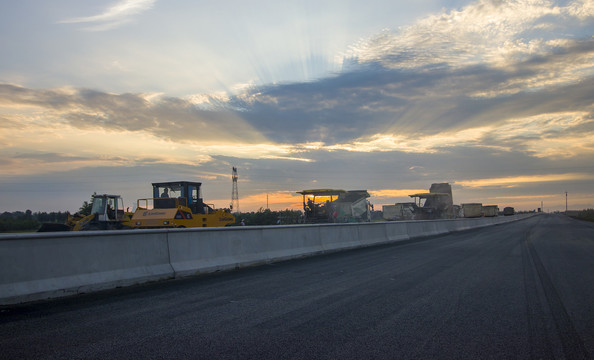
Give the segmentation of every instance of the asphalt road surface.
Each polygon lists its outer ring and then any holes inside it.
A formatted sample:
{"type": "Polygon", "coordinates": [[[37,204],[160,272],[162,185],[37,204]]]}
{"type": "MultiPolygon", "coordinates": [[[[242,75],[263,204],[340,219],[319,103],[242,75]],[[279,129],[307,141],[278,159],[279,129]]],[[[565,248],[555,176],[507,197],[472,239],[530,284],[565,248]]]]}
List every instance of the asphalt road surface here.
{"type": "Polygon", "coordinates": [[[290,359],[594,359],[594,224],[553,215],[542,215],[518,222],[400,244],[337,253],[201,277],[150,284],[57,300],[0,308],[0,358],[7,359],[290,359]]]}

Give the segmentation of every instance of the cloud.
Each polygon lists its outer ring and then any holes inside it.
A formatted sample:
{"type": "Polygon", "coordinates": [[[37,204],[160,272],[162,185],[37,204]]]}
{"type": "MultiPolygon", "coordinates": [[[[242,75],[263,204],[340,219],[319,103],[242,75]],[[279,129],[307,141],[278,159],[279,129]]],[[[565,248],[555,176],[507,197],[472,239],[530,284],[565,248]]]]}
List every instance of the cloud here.
{"type": "Polygon", "coordinates": [[[387,198],[395,198],[400,197],[405,198],[412,194],[416,194],[428,192],[428,189],[382,189],[378,190],[373,190],[369,193],[374,197],[378,199],[387,198]]]}
{"type": "Polygon", "coordinates": [[[257,209],[265,209],[267,205],[272,210],[283,210],[288,209],[301,210],[303,209],[302,196],[290,191],[273,191],[269,192],[266,192],[251,194],[247,196],[243,196],[240,200],[240,212],[249,211],[248,209],[256,210],[257,209]]]}
{"type": "Polygon", "coordinates": [[[227,104],[235,109],[243,109],[243,118],[274,141],[294,143],[323,143],[331,147],[354,148],[353,144],[390,137],[403,146],[388,147],[405,151],[416,148],[435,150],[438,146],[418,146],[428,137],[443,133],[459,136],[470,133],[486,124],[493,130],[511,120],[519,118],[555,117],[557,113],[575,112],[591,118],[592,105],[588,95],[593,91],[594,38],[589,35],[579,38],[581,34],[591,34],[593,16],[590,2],[573,2],[565,6],[556,6],[548,1],[521,0],[505,2],[483,0],[473,3],[461,9],[430,16],[411,26],[394,31],[388,30],[353,47],[345,57],[345,69],[333,76],[313,82],[256,87],[229,99],[227,104]]]}
{"type": "Polygon", "coordinates": [[[244,121],[237,113],[225,110],[215,111],[200,110],[188,101],[178,98],[155,97],[151,94],[113,94],[87,89],[67,89],[36,90],[8,84],[0,84],[0,104],[15,117],[26,108],[44,116],[46,124],[61,123],[80,129],[100,129],[110,131],[144,132],[169,141],[182,142],[199,142],[203,144],[218,144],[237,141],[246,144],[261,144],[266,142],[266,138],[244,121]]]}
{"type": "Polygon", "coordinates": [[[112,5],[103,12],[99,14],[91,16],[68,19],[59,22],[62,23],[81,23],[98,24],[87,28],[87,30],[100,31],[110,30],[130,21],[132,16],[139,14],[152,8],[156,1],[157,0],[120,0],[119,2],[112,5]]]}
{"type": "MultiPolygon", "coordinates": [[[[485,146],[502,150],[518,149],[542,156],[565,156],[591,151],[586,139],[591,133],[592,105],[589,95],[594,91],[593,75],[591,65],[594,60],[594,38],[573,39],[557,29],[568,16],[588,19],[588,3],[575,2],[565,7],[556,7],[545,1],[517,1],[509,2],[479,1],[461,9],[427,17],[413,25],[395,32],[386,31],[353,49],[354,66],[333,76],[311,82],[250,87],[235,95],[227,93],[195,94],[181,99],[151,94],[113,94],[87,89],[63,89],[35,90],[6,85],[0,86],[0,102],[7,106],[34,106],[42,109],[43,115],[80,129],[143,132],[167,141],[188,143],[219,154],[250,153],[255,156],[278,157],[311,161],[302,155],[313,145],[324,150],[425,152],[432,153],[456,146],[485,146]],[[560,153],[562,147],[553,144],[570,134],[578,134],[578,129],[585,129],[579,149],[560,153]],[[506,56],[505,64],[489,61],[492,52],[506,52],[520,40],[529,42],[520,47],[521,56],[506,56]],[[545,27],[548,39],[524,37],[532,31],[545,27]],[[550,151],[531,140],[543,137],[558,150],[550,151]],[[554,126],[552,119],[568,116],[562,129],[554,126]],[[523,122],[532,123],[541,118],[531,132],[522,129],[523,122]],[[461,58],[451,53],[469,56],[461,58]]],[[[122,3],[97,18],[110,18],[118,14],[130,14],[149,2],[122,3]]]]}
{"type": "Polygon", "coordinates": [[[517,82],[526,77],[527,64],[524,69],[516,71],[505,71],[479,67],[457,70],[437,70],[430,73],[381,69],[373,72],[343,74],[311,84],[299,84],[267,88],[260,92],[251,103],[243,103],[242,117],[269,138],[277,142],[300,143],[322,143],[331,148],[348,147],[362,151],[382,151],[382,139],[393,139],[393,145],[386,148],[407,151],[434,151],[441,146],[448,146],[455,143],[472,141],[476,143],[482,138],[473,138],[483,127],[493,131],[500,127],[509,128],[508,123],[516,119],[553,118],[571,113],[587,122],[592,118],[592,105],[588,95],[594,91],[592,77],[586,73],[568,84],[518,90],[513,94],[499,94],[495,96],[481,97],[475,96],[479,92],[489,92],[506,83],[517,82]]]}
{"type": "Polygon", "coordinates": [[[590,19],[594,16],[594,3],[590,0],[577,0],[571,2],[568,6],[567,11],[570,16],[575,17],[579,20],[584,21],[590,19]]]}
{"type": "Polygon", "coordinates": [[[62,154],[52,153],[46,153],[36,152],[34,153],[27,153],[17,154],[12,158],[19,159],[23,159],[31,161],[49,162],[53,163],[60,162],[82,161],[86,161],[91,160],[87,157],[75,156],[67,156],[62,154]]]}
{"type": "Polygon", "coordinates": [[[480,0],[470,4],[459,10],[444,11],[440,14],[429,16],[408,27],[404,27],[397,33],[387,30],[371,38],[353,46],[347,57],[351,61],[362,63],[377,62],[388,68],[419,68],[451,66],[456,67],[483,64],[499,67],[505,67],[512,63],[524,61],[537,55],[550,52],[555,46],[554,40],[558,35],[558,30],[572,28],[572,22],[583,23],[594,18],[591,1],[575,1],[565,6],[556,6],[553,2],[546,0],[514,0],[510,1],[480,0]]]}
{"type": "Polygon", "coordinates": [[[544,174],[529,176],[519,176],[499,178],[468,180],[464,180],[456,181],[456,184],[462,186],[472,188],[497,187],[513,187],[527,183],[531,184],[545,182],[557,182],[577,180],[584,180],[589,181],[594,180],[594,174],[570,173],[566,173],[564,174],[544,174]]]}

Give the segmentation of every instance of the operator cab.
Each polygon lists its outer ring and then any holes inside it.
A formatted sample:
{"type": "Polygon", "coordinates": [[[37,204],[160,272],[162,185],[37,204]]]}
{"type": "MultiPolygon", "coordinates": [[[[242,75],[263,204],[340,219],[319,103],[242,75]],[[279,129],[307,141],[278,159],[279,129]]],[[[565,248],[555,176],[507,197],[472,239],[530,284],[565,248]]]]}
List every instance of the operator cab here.
{"type": "Polygon", "coordinates": [[[154,209],[167,209],[176,208],[179,206],[184,206],[190,208],[193,214],[207,214],[213,211],[212,207],[204,203],[201,192],[201,182],[196,182],[181,181],[177,182],[169,182],[153,183],[153,201],[154,209]]]}
{"type": "Polygon", "coordinates": [[[335,209],[334,208],[335,200],[347,193],[345,190],[333,189],[314,189],[310,190],[304,190],[296,193],[303,194],[303,207],[306,222],[316,223],[319,222],[332,222],[335,209]]]}
{"type": "Polygon", "coordinates": [[[113,195],[104,194],[100,195],[92,195],[92,203],[91,214],[97,215],[97,221],[112,221],[121,220],[124,216],[124,209],[123,202],[122,198],[118,195],[113,195]]]}

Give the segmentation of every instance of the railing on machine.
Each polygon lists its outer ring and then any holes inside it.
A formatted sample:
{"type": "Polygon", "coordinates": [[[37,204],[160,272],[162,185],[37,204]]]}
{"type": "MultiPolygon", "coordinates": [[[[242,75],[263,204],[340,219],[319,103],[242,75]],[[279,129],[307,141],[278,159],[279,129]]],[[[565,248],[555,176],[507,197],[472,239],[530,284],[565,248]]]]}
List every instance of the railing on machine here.
{"type": "Polygon", "coordinates": [[[182,197],[176,198],[152,198],[138,199],[137,204],[137,208],[144,209],[165,209],[176,208],[180,206],[187,206],[187,199],[182,197]]]}

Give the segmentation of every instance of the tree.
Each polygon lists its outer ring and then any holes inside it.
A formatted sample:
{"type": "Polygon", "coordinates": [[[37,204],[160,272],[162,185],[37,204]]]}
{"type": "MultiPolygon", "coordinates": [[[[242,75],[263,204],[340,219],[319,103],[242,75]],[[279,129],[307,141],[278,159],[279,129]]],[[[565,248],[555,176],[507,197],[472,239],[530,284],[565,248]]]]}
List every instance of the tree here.
{"type": "Polygon", "coordinates": [[[573,216],[574,218],[582,220],[590,221],[594,222],[594,209],[590,209],[592,208],[588,209],[585,209],[581,211],[575,216],[573,216]]]}
{"type": "Polygon", "coordinates": [[[278,225],[295,224],[300,223],[302,215],[302,211],[290,210],[289,209],[282,211],[272,211],[269,209],[260,208],[258,212],[253,212],[236,214],[236,221],[235,225],[239,226],[242,219],[244,219],[247,225],[278,225]]]}
{"type": "MultiPolygon", "coordinates": [[[[92,205],[92,201],[90,202],[84,201],[78,212],[83,215],[90,215],[91,213],[92,205]]],[[[96,195],[96,192],[94,192],[93,195],[96,195]]]]}
{"type": "Polygon", "coordinates": [[[5,212],[0,215],[0,232],[27,231],[36,230],[40,225],[37,219],[33,218],[31,210],[27,210],[26,212],[18,211],[10,213],[9,212],[5,212]]]}

